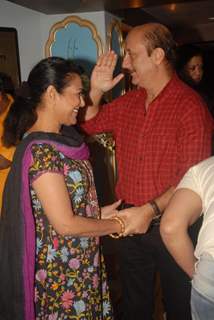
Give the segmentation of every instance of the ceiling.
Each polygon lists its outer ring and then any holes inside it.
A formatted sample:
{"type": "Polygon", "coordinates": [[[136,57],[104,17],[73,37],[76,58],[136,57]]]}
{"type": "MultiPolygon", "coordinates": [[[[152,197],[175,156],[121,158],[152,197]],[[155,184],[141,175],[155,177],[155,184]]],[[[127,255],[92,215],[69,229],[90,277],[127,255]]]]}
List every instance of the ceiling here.
{"type": "Polygon", "coordinates": [[[162,0],[11,0],[9,1],[46,14],[71,14],[80,12],[101,11],[108,11],[122,18],[122,21],[127,24],[132,26],[155,20],[163,23],[172,28],[180,28],[184,29],[188,28],[194,29],[198,26],[204,26],[211,25],[213,34],[214,34],[214,0],[176,0],[172,1],[162,0]]]}

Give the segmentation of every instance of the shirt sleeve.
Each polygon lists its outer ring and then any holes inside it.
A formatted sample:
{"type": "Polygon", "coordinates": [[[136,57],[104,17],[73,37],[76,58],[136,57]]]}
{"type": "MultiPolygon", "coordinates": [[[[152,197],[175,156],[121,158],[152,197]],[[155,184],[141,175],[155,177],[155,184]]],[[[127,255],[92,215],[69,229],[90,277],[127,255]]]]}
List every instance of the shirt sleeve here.
{"type": "Polygon", "coordinates": [[[180,189],[185,188],[189,189],[193,191],[199,195],[200,195],[200,189],[198,184],[197,183],[197,179],[195,175],[194,168],[195,167],[191,167],[186,173],[181,180],[176,188],[176,190],[180,189]]]}
{"type": "Polygon", "coordinates": [[[206,106],[198,96],[194,95],[188,100],[186,98],[183,102],[185,105],[185,107],[182,111],[182,116],[181,114],[179,133],[177,138],[178,140],[178,168],[174,186],[175,184],[176,186],[185,173],[190,167],[207,158],[211,155],[212,141],[213,129],[214,127],[212,118],[208,111],[206,106]]]}
{"type": "Polygon", "coordinates": [[[63,174],[64,170],[63,171],[64,167],[63,162],[59,152],[52,146],[48,144],[36,144],[32,145],[32,149],[33,165],[31,166],[29,171],[31,182],[43,174],[47,172],[53,172],[61,174],[63,174]]]}
{"type": "Polygon", "coordinates": [[[202,172],[203,175],[203,166],[204,162],[202,162],[190,168],[183,177],[179,183],[176,189],[176,190],[183,189],[188,189],[196,193],[201,199],[203,208],[202,209],[201,214],[203,213],[205,209],[204,206],[205,206],[204,202],[204,198],[202,190],[200,180],[200,176],[202,172]]]}
{"type": "Polygon", "coordinates": [[[108,103],[101,106],[99,111],[97,115],[93,118],[83,123],[81,123],[81,126],[86,133],[90,135],[96,134],[104,132],[110,132],[114,134],[115,134],[116,130],[121,127],[120,123],[120,115],[124,108],[126,108],[128,100],[129,100],[129,95],[127,94],[125,95],[113,100],[111,103],[108,103]]]}

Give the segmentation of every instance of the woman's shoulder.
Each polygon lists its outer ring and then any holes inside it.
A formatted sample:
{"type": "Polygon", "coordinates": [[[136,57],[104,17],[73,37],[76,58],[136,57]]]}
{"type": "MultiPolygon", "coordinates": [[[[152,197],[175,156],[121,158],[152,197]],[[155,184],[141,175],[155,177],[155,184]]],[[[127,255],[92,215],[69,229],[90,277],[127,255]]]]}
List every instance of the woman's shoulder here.
{"type": "Polygon", "coordinates": [[[63,167],[64,165],[63,161],[64,155],[56,149],[56,147],[47,142],[36,142],[31,144],[31,152],[33,160],[33,164],[31,168],[34,170],[39,171],[63,171],[63,167]]]}

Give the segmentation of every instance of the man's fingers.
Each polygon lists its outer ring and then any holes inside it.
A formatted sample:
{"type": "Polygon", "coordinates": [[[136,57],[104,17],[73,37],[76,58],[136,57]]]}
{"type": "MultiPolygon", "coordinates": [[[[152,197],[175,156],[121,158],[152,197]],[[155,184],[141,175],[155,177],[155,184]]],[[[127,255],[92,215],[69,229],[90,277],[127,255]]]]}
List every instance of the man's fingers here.
{"type": "Polygon", "coordinates": [[[100,55],[97,61],[96,65],[100,67],[105,67],[114,68],[116,64],[117,60],[117,55],[113,52],[115,51],[110,51],[104,54],[100,55]]]}
{"type": "Polygon", "coordinates": [[[113,82],[113,86],[114,86],[122,80],[124,76],[125,75],[121,73],[115,77],[112,82],[113,82]]]}

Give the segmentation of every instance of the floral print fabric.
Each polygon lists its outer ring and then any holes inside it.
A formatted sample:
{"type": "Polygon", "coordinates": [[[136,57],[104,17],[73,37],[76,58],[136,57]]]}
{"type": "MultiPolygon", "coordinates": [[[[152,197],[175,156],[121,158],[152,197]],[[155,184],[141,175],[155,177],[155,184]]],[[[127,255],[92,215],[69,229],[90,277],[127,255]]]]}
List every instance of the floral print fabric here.
{"type": "Polygon", "coordinates": [[[32,182],[41,175],[47,172],[54,172],[64,175],[66,184],[70,197],[74,214],[81,216],[95,218],[99,217],[99,210],[90,163],[86,160],[73,160],[66,157],[52,146],[48,144],[36,144],[32,145],[33,164],[30,169],[31,193],[32,203],[36,226],[36,249],[35,298],[36,320],[62,320],[67,319],[90,320],[113,319],[104,265],[103,258],[99,251],[99,237],[84,237],[62,236],[57,233],[48,221],[40,203],[32,187],[32,182]]]}

